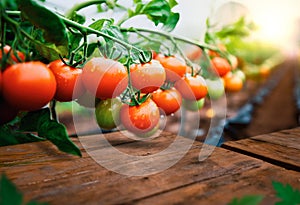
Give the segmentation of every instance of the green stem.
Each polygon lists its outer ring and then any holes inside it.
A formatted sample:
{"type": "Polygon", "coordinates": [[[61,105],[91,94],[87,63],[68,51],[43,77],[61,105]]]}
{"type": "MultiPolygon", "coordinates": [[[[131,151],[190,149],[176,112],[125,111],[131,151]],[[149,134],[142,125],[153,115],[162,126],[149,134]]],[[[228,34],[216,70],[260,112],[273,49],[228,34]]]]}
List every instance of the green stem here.
{"type": "MultiPolygon", "coordinates": [[[[135,97],[135,93],[133,88],[132,83],[130,72],[130,68],[132,60],[130,57],[126,60],[128,61],[124,64],[127,70],[128,80],[128,86],[130,99],[136,101],[134,102],[138,104],[138,102],[135,97]]],[[[131,56],[131,52],[129,49],[128,54],[128,56],[131,56]]]]}
{"type": "Polygon", "coordinates": [[[77,29],[82,33],[89,34],[96,34],[101,36],[105,38],[107,38],[123,46],[128,50],[133,49],[141,53],[143,53],[143,50],[140,49],[119,39],[102,32],[89,27],[84,26],[67,18],[63,16],[59,16],[64,22],[67,25],[73,27],[77,29]]]}
{"type": "MultiPolygon", "coordinates": [[[[11,18],[10,19],[7,15],[3,14],[2,13],[3,18],[9,23],[15,27],[18,28],[21,33],[27,38],[32,41],[35,41],[35,39],[30,36],[27,32],[22,29],[20,29],[21,27],[20,28],[19,23],[11,18]]],[[[16,11],[11,11],[13,12],[8,11],[10,12],[6,12],[6,13],[15,15],[16,14],[18,13],[20,16],[20,12],[16,11]]]]}
{"type": "Polygon", "coordinates": [[[56,100],[52,100],[50,103],[50,108],[51,116],[52,120],[54,120],[58,122],[58,118],[55,107],[56,107],[56,100]]]}
{"type": "Polygon", "coordinates": [[[162,42],[153,38],[150,38],[149,36],[142,34],[143,33],[137,30],[134,32],[137,33],[137,34],[145,39],[150,42],[154,42],[159,44],[163,46],[168,52],[169,55],[170,51],[170,50],[168,46],[162,42]]]}
{"type": "Polygon", "coordinates": [[[180,48],[175,40],[171,35],[170,37],[169,37],[171,41],[175,47],[175,49],[179,52],[180,56],[184,59],[186,64],[191,67],[191,76],[194,76],[194,67],[193,63],[189,60],[183,52],[181,48],[180,48]]]}
{"type": "MultiPolygon", "coordinates": [[[[59,18],[68,26],[78,29],[81,33],[86,35],[91,34],[95,34],[111,40],[123,46],[128,50],[133,50],[131,49],[138,51],[140,54],[144,56],[144,51],[126,42],[114,37],[102,32],[89,27],[83,25],[73,21],[61,15],[58,15],[59,18]]],[[[10,18],[5,15],[3,15],[6,20],[18,26],[18,22],[17,22],[10,18]]],[[[20,11],[6,11],[7,14],[12,15],[20,15],[20,11]]],[[[31,40],[34,40],[30,35],[25,32],[26,31],[21,30],[22,34],[23,34],[28,38],[31,40]]]]}
{"type": "Polygon", "coordinates": [[[180,41],[197,46],[202,49],[209,49],[214,51],[218,51],[218,48],[214,47],[216,46],[211,46],[207,44],[203,43],[202,44],[196,41],[194,41],[190,39],[186,38],[182,36],[172,34],[160,31],[147,29],[148,28],[121,28],[121,31],[126,32],[133,32],[137,31],[151,33],[166,37],[166,38],[170,38],[170,36],[176,40],[180,41]]]}
{"type": "Polygon", "coordinates": [[[72,17],[75,12],[80,10],[86,7],[96,4],[106,3],[106,0],[92,0],[84,2],[77,4],[76,4],[65,14],[66,18],[70,18],[68,19],[72,18],[72,17]]]}
{"type": "Polygon", "coordinates": [[[129,17],[128,13],[125,13],[127,14],[123,14],[125,15],[115,24],[120,27],[122,24],[130,18],[131,18],[134,16],[129,17]]]}

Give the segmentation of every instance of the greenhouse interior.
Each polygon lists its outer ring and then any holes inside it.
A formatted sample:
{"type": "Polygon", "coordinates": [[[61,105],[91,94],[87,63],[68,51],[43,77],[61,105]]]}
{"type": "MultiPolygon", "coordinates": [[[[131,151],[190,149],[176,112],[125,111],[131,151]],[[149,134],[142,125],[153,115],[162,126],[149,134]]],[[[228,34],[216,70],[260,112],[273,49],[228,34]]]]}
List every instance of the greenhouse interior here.
{"type": "Polygon", "coordinates": [[[64,0],[0,0],[0,7],[0,177],[0,205],[111,204],[153,204],[300,205],[300,2],[295,0],[280,1],[236,0],[64,0]]]}

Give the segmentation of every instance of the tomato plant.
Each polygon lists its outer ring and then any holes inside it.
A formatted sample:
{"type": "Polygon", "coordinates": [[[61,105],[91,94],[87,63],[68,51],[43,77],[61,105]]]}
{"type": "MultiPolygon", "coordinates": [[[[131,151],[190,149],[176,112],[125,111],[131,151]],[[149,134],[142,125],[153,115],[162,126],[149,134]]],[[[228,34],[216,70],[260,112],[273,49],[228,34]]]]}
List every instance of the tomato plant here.
{"type": "Polygon", "coordinates": [[[31,61],[33,62],[18,63],[11,66],[6,69],[3,73],[3,96],[6,101],[11,105],[16,108],[20,110],[24,110],[29,111],[36,110],[41,108],[51,101],[56,91],[56,82],[55,77],[49,68],[44,64],[40,62],[36,61],[31,61]]]}
{"type": "MultiPolygon", "coordinates": [[[[204,98],[207,93],[207,86],[202,76],[208,77],[208,62],[205,58],[206,50],[217,50],[207,43],[203,44],[170,33],[175,27],[179,19],[179,14],[172,10],[177,4],[176,0],[169,1],[165,0],[132,1],[130,7],[126,8],[115,1],[94,1],[84,2],[73,7],[63,15],[44,6],[33,0],[11,0],[12,4],[5,1],[0,2],[0,19],[1,23],[0,39],[3,44],[1,50],[2,77],[0,76],[0,90],[2,78],[2,92],[1,97],[15,109],[21,110],[20,119],[16,126],[25,132],[34,132],[44,139],[49,139],[62,150],[80,156],[80,152],[67,136],[64,126],[57,121],[55,111],[56,101],[68,101],[75,100],[80,104],[95,109],[97,123],[103,129],[112,129],[118,125],[118,116],[126,129],[140,136],[149,136],[159,128],[159,106],[167,114],[171,114],[180,108],[182,99],[197,101],[204,98]],[[88,26],[84,16],[78,11],[92,5],[98,5],[102,12],[118,10],[125,13],[118,19],[95,18],[88,26]],[[153,22],[155,26],[160,26],[161,30],[131,27],[127,28],[122,26],[127,20],[138,16],[144,16],[153,22]],[[197,55],[188,58],[178,42],[192,45],[197,48],[197,55]],[[123,102],[122,107],[119,101],[112,100],[118,97],[123,102]],[[58,59],[68,59],[68,63],[64,63],[58,59]],[[164,89],[166,84],[174,88],[164,89]],[[18,51],[26,51],[26,59],[24,54],[18,51]],[[194,63],[191,59],[202,62],[194,63]],[[29,61],[24,64],[20,61],[29,61]],[[63,148],[62,144],[69,145],[63,148]],[[168,56],[161,54],[166,52],[168,56]],[[66,140],[61,143],[60,139],[66,140]]],[[[223,51],[221,57],[229,57],[223,51]]]]}
{"type": "Polygon", "coordinates": [[[129,106],[131,105],[125,104],[121,107],[120,114],[120,118],[121,122],[126,129],[134,133],[135,134],[142,134],[146,133],[150,131],[157,126],[158,123],[160,118],[159,110],[157,106],[154,101],[149,98],[146,101],[139,105],[129,106]]]}
{"type": "Polygon", "coordinates": [[[82,69],[79,69],[66,65],[61,59],[53,61],[48,65],[54,75],[56,80],[57,86],[56,92],[54,98],[59,101],[65,102],[74,100],[81,96],[85,91],[85,89],[83,83],[81,79],[82,69]]]}
{"type": "Polygon", "coordinates": [[[178,109],[179,111],[182,102],[182,98],[180,93],[173,87],[173,88],[162,90],[164,89],[160,89],[152,93],[152,100],[156,103],[159,108],[163,110],[166,115],[169,115],[176,112],[178,109]]]}
{"type": "Polygon", "coordinates": [[[213,68],[217,74],[221,77],[225,75],[231,70],[231,66],[228,61],[224,58],[220,57],[215,57],[211,59],[211,63],[213,68]]]}
{"type": "Polygon", "coordinates": [[[128,82],[127,77],[127,73],[126,69],[122,64],[117,61],[110,59],[102,57],[95,57],[90,60],[85,64],[83,68],[82,79],[85,87],[93,94],[98,98],[102,99],[113,98],[118,96],[126,89],[128,82]]]}
{"type": "Polygon", "coordinates": [[[182,77],[184,76],[187,71],[187,67],[185,63],[174,56],[165,56],[161,54],[158,54],[155,59],[159,61],[165,69],[166,73],[166,80],[170,82],[174,82],[178,80],[182,77]]]}
{"type": "Polygon", "coordinates": [[[174,86],[180,93],[184,99],[193,100],[198,100],[205,97],[207,95],[208,91],[206,83],[203,77],[199,75],[194,76],[188,75],[187,75],[182,78],[182,79],[177,81],[174,86]]]}
{"type": "Polygon", "coordinates": [[[159,61],[153,60],[152,61],[142,64],[133,64],[130,68],[130,72],[132,84],[134,87],[144,93],[150,93],[156,90],[161,86],[163,85],[166,79],[166,73],[159,61]]]}
{"type": "Polygon", "coordinates": [[[117,127],[119,125],[120,121],[119,119],[120,111],[122,104],[121,100],[117,98],[112,98],[114,99],[110,99],[102,100],[96,105],[95,114],[97,122],[100,128],[101,128],[105,130],[110,130],[117,127]]]}
{"type": "Polygon", "coordinates": [[[5,45],[1,50],[0,48],[0,58],[1,60],[5,54],[6,62],[7,66],[11,65],[11,64],[25,61],[25,54],[19,51],[14,51],[9,45],[5,45]],[[3,52],[2,50],[3,48],[3,52]],[[3,54],[4,51],[4,55],[3,54]]]}
{"type": "Polygon", "coordinates": [[[203,98],[199,100],[189,100],[183,99],[182,102],[183,107],[187,109],[188,110],[193,111],[197,111],[201,109],[201,107],[202,109],[205,103],[205,98],[203,98]]]}

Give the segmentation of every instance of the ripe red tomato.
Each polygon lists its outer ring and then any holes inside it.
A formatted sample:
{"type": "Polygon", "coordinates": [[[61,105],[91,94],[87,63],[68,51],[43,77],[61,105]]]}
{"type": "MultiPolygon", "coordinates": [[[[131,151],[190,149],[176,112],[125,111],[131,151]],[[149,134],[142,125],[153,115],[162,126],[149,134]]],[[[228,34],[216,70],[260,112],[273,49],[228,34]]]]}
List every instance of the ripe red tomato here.
{"type": "Polygon", "coordinates": [[[150,93],[158,89],[159,87],[163,85],[166,79],[166,73],[159,61],[153,60],[148,63],[142,64],[135,64],[131,66],[130,71],[132,85],[139,90],[144,93],[150,93]]]}
{"type": "Polygon", "coordinates": [[[214,57],[213,59],[212,57],[211,63],[213,68],[217,74],[221,77],[225,75],[231,70],[231,66],[227,60],[221,57],[214,57]]]}
{"type": "Polygon", "coordinates": [[[206,83],[203,77],[199,75],[193,76],[187,75],[182,78],[182,79],[177,81],[174,86],[180,93],[184,99],[191,100],[198,100],[205,97],[207,95],[208,91],[206,83]]]}
{"type": "Polygon", "coordinates": [[[48,65],[55,77],[57,83],[57,87],[56,92],[54,98],[59,101],[65,102],[74,100],[83,95],[85,91],[85,88],[81,79],[82,69],[75,68],[70,66],[66,65],[60,59],[52,62],[48,65]]]}
{"type": "Polygon", "coordinates": [[[103,99],[112,98],[116,97],[122,93],[126,88],[128,84],[127,73],[126,69],[121,63],[114,60],[101,57],[95,57],[88,61],[83,68],[82,79],[85,87],[93,94],[98,98],[103,99]]]}
{"type": "MultiPolygon", "coordinates": [[[[9,61],[11,61],[11,60],[16,63],[20,62],[14,53],[14,52],[9,45],[5,45],[3,48],[4,53],[7,54],[8,54],[9,50],[10,52],[10,58],[9,58],[7,63],[9,64],[7,65],[11,65],[13,63],[9,61]]],[[[16,52],[18,57],[19,57],[21,61],[25,61],[25,57],[24,53],[23,53],[19,51],[16,52]]],[[[2,59],[3,53],[2,54],[2,49],[0,49],[0,59],[2,59]]]]}
{"type": "Polygon", "coordinates": [[[177,58],[174,56],[165,56],[161,54],[158,54],[155,59],[159,61],[165,69],[166,73],[166,80],[170,82],[174,82],[178,80],[182,77],[184,76],[187,71],[187,67],[185,63],[181,61],[177,58]]]}
{"type": "Polygon", "coordinates": [[[17,116],[18,112],[19,111],[8,104],[6,104],[8,103],[2,100],[0,100],[0,125],[2,125],[6,123],[11,121],[12,120],[17,116]]]}
{"type": "Polygon", "coordinates": [[[46,105],[54,96],[56,89],[56,81],[54,76],[50,69],[44,64],[40,62],[36,61],[30,61],[32,62],[18,63],[13,65],[7,68],[3,73],[3,96],[6,101],[11,105],[16,108],[20,110],[25,110],[30,111],[39,109],[46,105]]]}
{"type": "Polygon", "coordinates": [[[154,101],[149,98],[146,101],[139,105],[133,106],[129,106],[128,104],[124,104],[121,108],[120,113],[120,118],[121,122],[126,129],[135,134],[141,134],[146,133],[152,130],[158,124],[160,117],[159,110],[157,106],[154,101]]]}
{"type": "Polygon", "coordinates": [[[170,114],[174,113],[180,108],[182,100],[181,94],[173,87],[173,88],[165,90],[159,89],[156,91],[152,93],[152,99],[157,105],[160,108],[164,111],[166,115],[170,115],[170,114]]]}

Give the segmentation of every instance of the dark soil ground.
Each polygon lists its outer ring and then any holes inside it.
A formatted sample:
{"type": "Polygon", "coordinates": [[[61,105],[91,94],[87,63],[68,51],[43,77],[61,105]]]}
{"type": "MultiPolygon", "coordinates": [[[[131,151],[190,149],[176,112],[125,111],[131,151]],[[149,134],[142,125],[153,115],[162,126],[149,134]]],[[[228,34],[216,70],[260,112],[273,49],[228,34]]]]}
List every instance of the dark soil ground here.
{"type": "MultiPolygon", "coordinates": [[[[267,93],[259,103],[252,103],[253,107],[252,118],[250,124],[240,125],[237,122],[230,127],[236,131],[236,136],[229,136],[233,133],[225,129],[224,133],[227,138],[240,139],[281,130],[296,127],[299,125],[298,119],[297,98],[295,94],[296,88],[296,80],[299,79],[299,63],[297,60],[291,59],[277,66],[269,77],[265,82],[257,84],[251,92],[249,92],[247,101],[252,100],[259,95],[263,89],[269,92],[267,93]],[[271,84],[275,85],[271,89],[267,89],[271,84]]],[[[242,98],[239,103],[244,105],[248,102],[244,103],[242,98]]],[[[229,103],[234,100],[233,99],[229,99],[229,103]]],[[[239,98],[238,94],[235,98],[239,98]]],[[[229,104],[229,109],[231,109],[229,104]]]]}

